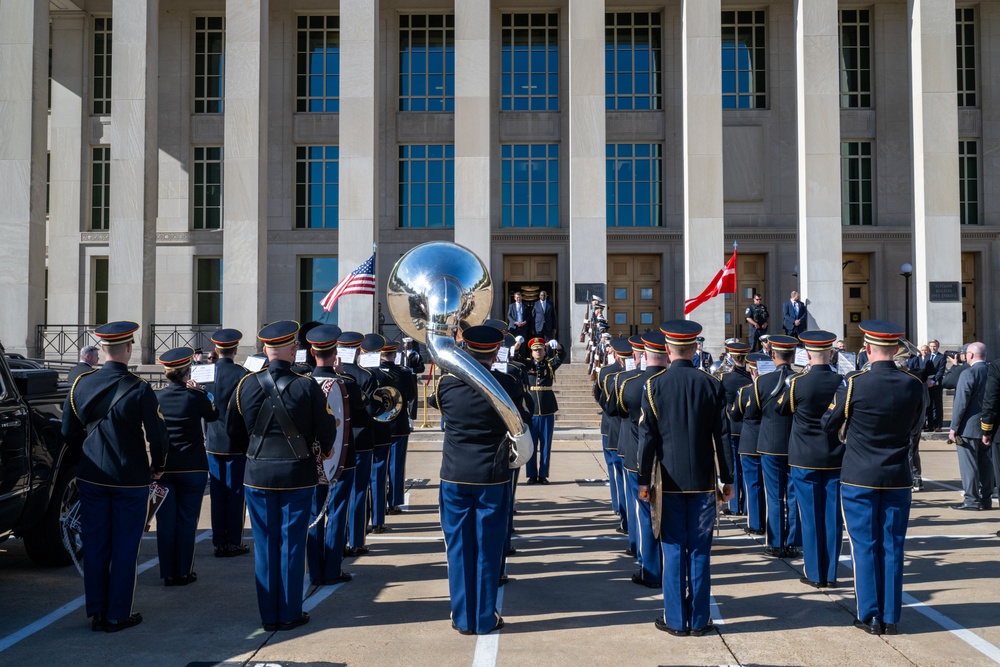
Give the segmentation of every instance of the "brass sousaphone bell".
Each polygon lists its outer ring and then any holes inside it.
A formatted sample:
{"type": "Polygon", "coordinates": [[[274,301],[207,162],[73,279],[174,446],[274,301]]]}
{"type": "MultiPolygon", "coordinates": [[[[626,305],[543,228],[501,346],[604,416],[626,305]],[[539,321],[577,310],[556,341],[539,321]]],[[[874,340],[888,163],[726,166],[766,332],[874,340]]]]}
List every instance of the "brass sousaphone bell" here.
{"type": "Polygon", "coordinates": [[[489,317],[493,297],[492,282],[488,271],[477,256],[465,247],[450,242],[429,242],[413,248],[401,257],[390,274],[387,289],[388,307],[397,325],[408,335],[426,345],[435,364],[444,371],[454,375],[471,386],[488,402],[504,421],[511,441],[510,467],[522,466],[533,453],[532,441],[513,402],[490,372],[457,345],[454,336],[455,332],[480,324],[489,317]]]}

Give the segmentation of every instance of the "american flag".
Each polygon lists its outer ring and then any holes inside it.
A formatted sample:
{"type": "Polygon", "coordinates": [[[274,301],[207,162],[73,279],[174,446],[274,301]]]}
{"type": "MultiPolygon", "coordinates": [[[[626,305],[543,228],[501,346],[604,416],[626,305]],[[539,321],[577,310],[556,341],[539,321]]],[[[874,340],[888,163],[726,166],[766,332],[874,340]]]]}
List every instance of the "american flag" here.
{"type": "Polygon", "coordinates": [[[375,253],[371,257],[343,279],[321,300],[320,304],[327,313],[333,309],[337,301],[341,296],[353,294],[362,295],[375,295],[376,282],[374,273],[375,253]]]}

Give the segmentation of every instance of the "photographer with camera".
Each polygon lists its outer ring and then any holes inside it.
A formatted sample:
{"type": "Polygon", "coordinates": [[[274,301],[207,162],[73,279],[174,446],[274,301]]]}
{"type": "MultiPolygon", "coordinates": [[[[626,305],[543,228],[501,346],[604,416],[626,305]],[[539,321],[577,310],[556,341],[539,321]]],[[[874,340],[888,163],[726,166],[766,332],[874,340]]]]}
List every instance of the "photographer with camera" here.
{"type": "Polygon", "coordinates": [[[941,382],[942,389],[956,389],[958,386],[959,378],[964,372],[970,368],[969,364],[966,358],[966,352],[969,345],[963,345],[956,351],[945,351],[945,356],[951,363],[941,382]]]}

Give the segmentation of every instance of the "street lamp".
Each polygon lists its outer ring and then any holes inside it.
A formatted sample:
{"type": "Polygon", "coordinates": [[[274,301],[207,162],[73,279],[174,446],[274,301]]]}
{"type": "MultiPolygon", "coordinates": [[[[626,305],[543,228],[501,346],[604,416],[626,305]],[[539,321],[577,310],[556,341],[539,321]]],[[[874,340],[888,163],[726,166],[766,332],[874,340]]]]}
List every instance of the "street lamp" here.
{"type": "Polygon", "coordinates": [[[904,277],[905,291],[905,323],[906,339],[911,341],[910,328],[910,279],[912,275],[913,268],[910,263],[904,263],[901,267],[901,271],[900,275],[904,277]]]}

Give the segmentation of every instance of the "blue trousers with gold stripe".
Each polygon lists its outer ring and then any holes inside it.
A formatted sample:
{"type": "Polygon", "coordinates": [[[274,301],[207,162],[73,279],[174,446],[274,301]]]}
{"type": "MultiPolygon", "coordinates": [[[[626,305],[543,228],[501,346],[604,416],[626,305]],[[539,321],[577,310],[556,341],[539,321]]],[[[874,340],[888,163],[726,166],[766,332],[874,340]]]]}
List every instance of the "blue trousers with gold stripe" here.
{"type": "Polygon", "coordinates": [[[255,572],[259,611],[264,624],[288,623],[298,619],[302,614],[303,587],[305,568],[306,542],[313,488],[286,490],[269,490],[246,487],[245,491],[254,540],[255,572]]]}
{"type": "Polygon", "coordinates": [[[706,627],[710,619],[710,556],[713,526],[716,514],[715,492],[702,493],[665,493],[662,500],[661,539],[663,557],[663,578],[664,617],[668,626],[677,630],[699,630],[706,627]]]}
{"type": "Polygon", "coordinates": [[[491,485],[463,484],[441,481],[439,497],[441,524],[445,539],[452,621],[459,630],[487,634],[495,628],[499,617],[496,608],[501,568],[501,557],[506,535],[510,487],[507,483],[491,485]]]}
{"type": "Polygon", "coordinates": [[[373,452],[371,475],[371,504],[369,511],[371,518],[372,527],[384,525],[385,519],[387,496],[387,486],[389,467],[389,459],[392,448],[391,443],[383,445],[376,446],[373,452]]]}
{"type": "Polygon", "coordinates": [[[247,459],[244,454],[227,454],[207,454],[210,479],[211,518],[213,546],[241,545],[243,541],[243,534],[245,507],[244,489],[243,482],[247,459]]]}
{"type": "Polygon", "coordinates": [[[638,501],[638,472],[626,471],[628,489],[635,502],[631,505],[632,513],[629,518],[629,528],[631,533],[633,523],[635,527],[635,535],[636,543],[633,547],[640,569],[640,574],[645,582],[654,584],[662,581],[663,568],[660,541],[653,534],[653,530],[650,503],[638,501]]]}
{"type": "Polygon", "coordinates": [[[405,470],[406,455],[408,446],[408,436],[396,436],[392,439],[389,466],[389,487],[388,506],[393,507],[404,505],[406,475],[405,470]]]}
{"type": "Polygon", "coordinates": [[[602,434],[602,447],[605,459],[607,473],[609,481],[609,488],[612,511],[621,517],[621,507],[618,495],[618,486],[616,480],[615,460],[621,461],[616,450],[611,450],[607,449],[607,444],[608,436],[602,434]]]}
{"type": "Polygon", "coordinates": [[[531,458],[526,462],[525,471],[528,478],[537,477],[548,479],[552,442],[554,430],[554,413],[549,415],[533,416],[531,432],[534,441],[535,449],[531,458]]]}
{"type": "Polygon", "coordinates": [[[749,530],[758,531],[763,530],[766,516],[766,506],[760,455],[743,454],[739,456],[742,463],[743,482],[746,493],[747,522],[749,530]]]}
{"type": "Polygon", "coordinates": [[[898,623],[901,609],[905,538],[913,489],[875,489],[843,484],[841,490],[845,525],[851,543],[858,619],[867,622],[874,618],[884,623],[898,623]]]}
{"type": "Polygon", "coordinates": [[[331,582],[336,580],[342,573],[343,553],[347,540],[347,518],[353,486],[355,471],[353,467],[343,470],[335,485],[317,485],[310,518],[310,524],[326,504],[327,514],[325,519],[309,530],[307,544],[307,562],[311,580],[331,582]]]}
{"type": "Polygon", "coordinates": [[[747,502],[746,492],[743,483],[743,474],[742,457],[738,454],[739,438],[739,434],[733,434],[731,437],[731,450],[733,458],[733,496],[729,503],[729,510],[735,514],[741,514],[746,512],[747,502]]]}
{"type": "Polygon", "coordinates": [[[800,514],[800,518],[805,576],[813,582],[825,584],[836,582],[843,535],[843,527],[840,508],[840,470],[820,470],[796,467],[791,467],[790,476],[800,514]]]}
{"type": "MultiPolygon", "coordinates": [[[[625,486],[624,512],[626,517],[636,517],[638,512],[637,506],[639,502],[638,497],[638,473],[624,468],[625,486]]],[[[629,548],[638,560],[639,556],[638,541],[638,536],[639,526],[637,521],[628,521],[626,526],[628,539],[629,548]]]]}
{"type": "Polygon", "coordinates": [[[788,474],[789,468],[786,456],[762,454],[761,458],[766,498],[766,544],[771,547],[782,548],[801,545],[801,535],[799,530],[798,511],[794,490],[788,483],[788,474]]]}
{"type": "Polygon", "coordinates": [[[156,515],[156,531],[160,578],[165,579],[176,579],[188,576],[193,570],[195,542],[197,526],[205,491],[207,472],[165,472],[158,482],[169,490],[156,515]]]}
{"type": "Polygon", "coordinates": [[[348,518],[348,536],[349,546],[353,548],[364,546],[368,513],[369,488],[371,483],[371,476],[373,457],[373,450],[356,452],[356,460],[354,481],[348,518]]]}

